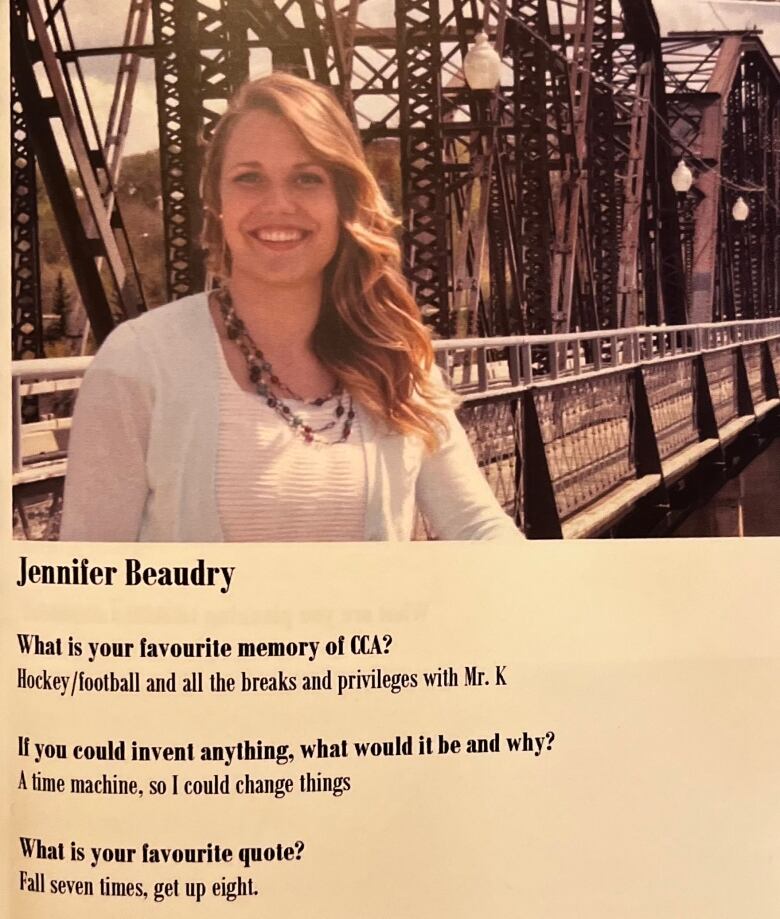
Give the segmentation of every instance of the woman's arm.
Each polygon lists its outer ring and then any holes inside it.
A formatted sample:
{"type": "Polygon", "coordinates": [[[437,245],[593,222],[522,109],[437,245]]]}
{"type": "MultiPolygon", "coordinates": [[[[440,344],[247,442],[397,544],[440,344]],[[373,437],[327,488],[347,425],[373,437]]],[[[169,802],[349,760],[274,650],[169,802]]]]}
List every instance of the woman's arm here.
{"type": "Polygon", "coordinates": [[[432,527],[436,536],[445,540],[504,540],[519,541],[524,538],[511,519],[499,505],[485,477],[478,466],[468,439],[454,412],[446,412],[447,433],[436,452],[424,458],[417,484],[417,501],[420,509],[432,527]]]}
{"type": "Polygon", "coordinates": [[[153,398],[153,370],[132,323],[123,323],[110,334],[89,367],[78,394],[68,449],[68,464],[60,539],[74,541],[134,541],[138,539],[143,513],[149,490],[146,471],[146,455],[153,398]]]}

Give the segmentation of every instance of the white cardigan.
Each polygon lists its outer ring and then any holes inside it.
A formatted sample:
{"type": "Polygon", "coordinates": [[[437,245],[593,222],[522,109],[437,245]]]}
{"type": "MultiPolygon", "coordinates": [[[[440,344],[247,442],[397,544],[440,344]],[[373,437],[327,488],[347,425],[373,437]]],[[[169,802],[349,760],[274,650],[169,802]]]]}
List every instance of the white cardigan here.
{"type": "MultiPolygon", "coordinates": [[[[61,539],[95,541],[224,542],[217,506],[215,484],[219,422],[219,339],[210,314],[206,295],[201,292],[122,323],[108,337],[88,369],[79,392],[70,439],[61,539]]],[[[447,417],[448,436],[434,454],[426,454],[420,439],[382,431],[367,412],[356,406],[364,435],[367,481],[365,540],[409,541],[417,503],[436,534],[443,539],[522,539],[522,535],[500,507],[478,467],[463,429],[450,411],[447,417]]]]}

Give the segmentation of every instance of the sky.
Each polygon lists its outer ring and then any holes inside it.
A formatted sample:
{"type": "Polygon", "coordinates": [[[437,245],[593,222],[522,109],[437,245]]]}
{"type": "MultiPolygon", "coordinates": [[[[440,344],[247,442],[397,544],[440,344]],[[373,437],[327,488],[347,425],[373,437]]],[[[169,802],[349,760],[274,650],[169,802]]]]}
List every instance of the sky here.
{"type": "MultiPolygon", "coordinates": [[[[738,29],[757,27],[765,32],[762,37],[771,54],[780,56],[780,1],[749,0],[656,0],[655,7],[662,31],[738,29]]],[[[94,16],[94,0],[66,0],[69,20],[77,47],[117,45],[121,43],[126,23],[127,0],[115,0],[111,7],[113,15],[94,16]]],[[[125,153],[130,155],[158,147],[153,64],[146,59],[142,64],[134,101],[132,118],[125,153]]],[[[113,94],[118,57],[83,58],[83,67],[92,103],[100,128],[104,128],[113,94]]],[[[392,0],[369,0],[361,5],[360,20],[369,25],[388,25],[392,23],[392,0]]],[[[253,55],[253,77],[267,71],[267,61],[263,55],[253,55]]]]}

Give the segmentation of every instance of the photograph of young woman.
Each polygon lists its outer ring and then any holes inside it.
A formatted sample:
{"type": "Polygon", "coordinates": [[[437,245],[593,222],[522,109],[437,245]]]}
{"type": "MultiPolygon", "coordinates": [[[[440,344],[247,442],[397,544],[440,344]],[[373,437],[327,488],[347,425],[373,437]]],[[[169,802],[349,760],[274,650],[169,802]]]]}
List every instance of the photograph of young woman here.
{"type": "Polygon", "coordinates": [[[214,131],[205,159],[202,182],[204,217],[203,242],[216,285],[209,291],[178,300],[119,325],[100,348],[81,386],[71,433],[61,539],[103,541],[402,541],[411,539],[417,508],[437,538],[448,540],[523,539],[495,499],[453,411],[453,399],[434,363],[430,338],[402,275],[395,219],[368,167],[357,134],[329,89],[290,75],[276,73],[243,85],[214,131]]]}

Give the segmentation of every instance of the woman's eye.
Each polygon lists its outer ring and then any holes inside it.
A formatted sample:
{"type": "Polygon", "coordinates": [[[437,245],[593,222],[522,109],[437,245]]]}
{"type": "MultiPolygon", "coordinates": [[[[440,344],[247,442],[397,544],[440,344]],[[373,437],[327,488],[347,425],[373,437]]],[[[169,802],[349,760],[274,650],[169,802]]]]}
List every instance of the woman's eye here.
{"type": "Polygon", "coordinates": [[[324,178],[321,174],[314,172],[300,173],[296,178],[296,181],[299,185],[308,186],[320,185],[324,183],[324,178]]]}
{"type": "Polygon", "coordinates": [[[242,184],[255,184],[259,182],[261,177],[259,173],[255,171],[250,171],[248,172],[240,173],[234,176],[233,181],[242,184]]]}

